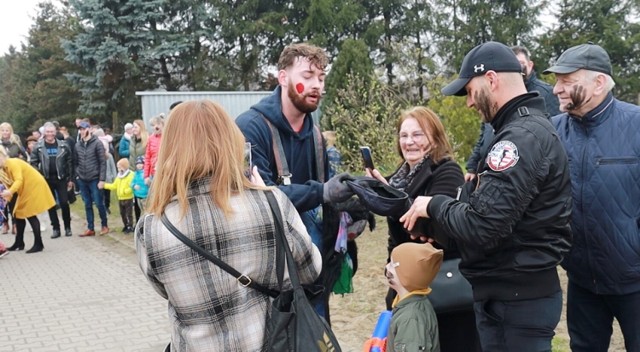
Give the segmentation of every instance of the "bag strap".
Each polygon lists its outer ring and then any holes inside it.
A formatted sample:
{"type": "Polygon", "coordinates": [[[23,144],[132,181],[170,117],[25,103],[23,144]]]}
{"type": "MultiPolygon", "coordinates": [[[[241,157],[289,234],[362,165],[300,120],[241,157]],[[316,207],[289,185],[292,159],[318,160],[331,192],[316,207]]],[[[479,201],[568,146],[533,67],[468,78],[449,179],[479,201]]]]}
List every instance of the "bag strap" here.
{"type": "MultiPolygon", "coordinates": [[[[278,173],[278,183],[284,185],[290,185],[292,175],[290,172],[286,158],[279,130],[268,120],[264,114],[260,113],[271,131],[274,156],[278,173]]],[[[324,146],[321,132],[319,126],[313,122],[313,137],[317,177],[317,181],[324,183],[325,181],[324,152],[323,148],[324,146]]]]}
{"type": "Polygon", "coordinates": [[[271,208],[272,213],[274,217],[276,230],[276,248],[280,247],[284,250],[289,277],[294,290],[298,289],[302,289],[302,287],[296,265],[290,248],[284,234],[284,228],[283,221],[279,206],[272,192],[268,191],[265,194],[271,208]]]}
{"type": "Polygon", "coordinates": [[[250,287],[256,290],[272,297],[278,297],[279,292],[267,288],[255,282],[248,276],[239,272],[234,268],[229,265],[206,250],[199,246],[176,228],[169,220],[163,212],[161,219],[162,222],[169,231],[177,238],[193,250],[225,271],[235,277],[238,282],[244,287],[250,287]]]}

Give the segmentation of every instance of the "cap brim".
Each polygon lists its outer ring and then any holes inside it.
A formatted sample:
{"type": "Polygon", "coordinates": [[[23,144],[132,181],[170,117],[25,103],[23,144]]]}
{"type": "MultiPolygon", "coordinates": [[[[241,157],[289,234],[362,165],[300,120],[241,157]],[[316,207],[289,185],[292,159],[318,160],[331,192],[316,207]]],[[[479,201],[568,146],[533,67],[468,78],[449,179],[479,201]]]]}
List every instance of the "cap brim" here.
{"type": "Polygon", "coordinates": [[[580,69],[579,67],[574,67],[558,65],[555,65],[543,71],[543,74],[548,74],[552,73],[561,74],[565,74],[572,73],[580,69]]]}
{"type": "Polygon", "coordinates": [[[453,96],[451,95],[460,96],[466,96],[467,94],[465,87],[472,78],[458,78],[450,83],[441,90],[442,94],[446,96],[453,96]]]}

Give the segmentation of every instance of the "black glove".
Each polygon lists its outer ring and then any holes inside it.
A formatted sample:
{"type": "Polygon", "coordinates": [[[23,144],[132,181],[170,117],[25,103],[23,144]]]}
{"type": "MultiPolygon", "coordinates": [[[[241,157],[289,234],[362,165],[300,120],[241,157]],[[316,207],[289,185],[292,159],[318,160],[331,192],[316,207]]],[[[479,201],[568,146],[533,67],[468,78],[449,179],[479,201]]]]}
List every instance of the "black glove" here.
{"type": "Polygon", "coordinates": [[[351,177],[348,173],[342,173],[337,175],[336,175],[330,179],[324,184],[323,191],[323,199],[325,203],[336,203],[343,202],[350,198],[354,194],[350,187],[342,181],[351,177]]]}

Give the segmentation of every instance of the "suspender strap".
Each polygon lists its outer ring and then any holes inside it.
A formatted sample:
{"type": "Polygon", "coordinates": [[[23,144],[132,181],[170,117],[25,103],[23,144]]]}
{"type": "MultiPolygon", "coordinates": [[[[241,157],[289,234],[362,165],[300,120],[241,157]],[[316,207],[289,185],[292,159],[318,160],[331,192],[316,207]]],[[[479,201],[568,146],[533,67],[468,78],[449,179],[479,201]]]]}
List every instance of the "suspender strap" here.
{"type": "Polygon", "coordinates": [[[316,169],[319,182],[324,183],[325,181],[324,154],[324,148],[321,131],[319,127],[314,123],[313,127],[314,144],[316,165],[316,169]]]}
{"type": "Polygon", "coordinates": [[[181,241],[203,257],[210,261],[231,275],[235,277],[238,282],[244,287],[249,287],[272,297],[277,297],[278,292],[267,288],[255,282],[248,276],[239,272],[234,268],[229,265],[203,248],[199,246],[176,228],[168,219],[165,214],[162,214],[161,220],[165,227],[176,237],[181,241]]]}
{"type": "Polygon", "coordinates": [[[263,115],[263,118],[269,127],[271,131],[273,143],[273,150],[277,168],[278,172],[278,178],[277,183],[284,185],[290,185],[292,176],[289,170],[288,165],[284,151],[280,134],[277,128],[263,115]]]}
{"type": "MultiPolygon", "coordinates": [[[[279,131],[264,115],[261,115],[271,131],[274,156],[278,173],[278,184],[286,185],[290,185],[292,174],[290,173],[279,131]]],[[[313,140],[315,156],[317,177],[317,181],[324,183],[325,179],[324,150],[324,146],[321,132],[319,127],[314,122],[313,127],[313,140]]]]}

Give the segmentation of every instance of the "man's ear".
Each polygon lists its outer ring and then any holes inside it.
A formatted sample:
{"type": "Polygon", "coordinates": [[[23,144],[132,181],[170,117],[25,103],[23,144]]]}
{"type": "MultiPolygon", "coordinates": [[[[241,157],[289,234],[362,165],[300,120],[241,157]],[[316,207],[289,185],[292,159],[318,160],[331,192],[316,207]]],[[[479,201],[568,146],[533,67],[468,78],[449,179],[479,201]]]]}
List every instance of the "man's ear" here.
{"type": "Polygon", "coordinates": [[[287,81],[288,75],[286,71],[284,70],[279,70],[278,73],[278,82],[281,87],[286,87],[287,85],[287,81]]]}
{"type": "Polygon", "coordinates": [[[603,74],[598,74],[595,80],[595,84],[594,95],[599,95],[606,94],[609,92],[605,92],[605,88],[607,83],[607,77],[603,74]]]}
{"type": "Polygon", "coordinates": [[[495,91],[498,88],[499,78],[498,74],[495,71],[491,70],[485,74],[486,81],[491,91],[495,91]]]}

